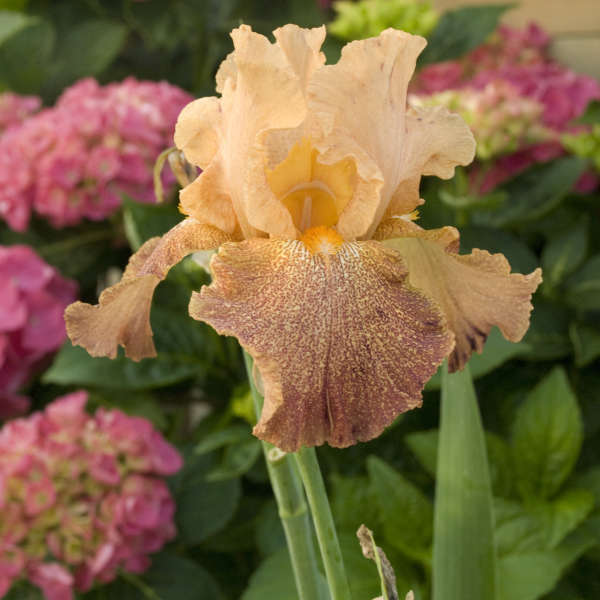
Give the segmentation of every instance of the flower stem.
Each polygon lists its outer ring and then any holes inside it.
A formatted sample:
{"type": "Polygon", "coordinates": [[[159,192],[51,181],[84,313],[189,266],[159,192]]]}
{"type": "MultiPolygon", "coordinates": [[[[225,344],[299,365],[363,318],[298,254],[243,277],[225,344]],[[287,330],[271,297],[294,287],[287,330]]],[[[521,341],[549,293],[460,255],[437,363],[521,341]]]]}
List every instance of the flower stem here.
{"type": "Polygon", "coordinates": [[[331,510],[317,458],[315,448],[303,448],[295,455],[312,513],[330,592],[332,600],[351,600],[351,595],[331,510]]]}
{"type": "MultiPolygon", "coordinates": [[[[305,497],[293,458],[267,442],[262,442],[268,472],[286,539],[299,598],[299,600],[318,600],[322,598],[322,588],[320,584],[323,575],[319,572],[313,539],[313,533],[305,497]]],[[[252,373],[252,358],[244,351],[245,363],[257,417],[261,415],[263,399],[254,384],[252,373]]]]}

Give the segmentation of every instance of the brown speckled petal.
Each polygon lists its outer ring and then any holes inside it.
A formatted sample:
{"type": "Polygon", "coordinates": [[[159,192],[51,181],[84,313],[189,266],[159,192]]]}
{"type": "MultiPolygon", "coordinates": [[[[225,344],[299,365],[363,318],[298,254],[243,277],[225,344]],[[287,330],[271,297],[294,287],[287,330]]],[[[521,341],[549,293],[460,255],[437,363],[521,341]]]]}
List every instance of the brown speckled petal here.
{"type": "Polygon", "coordinates": [[[82,346],[93,356],[116,357],[118,345],[123,345],[126,355],[135,360],[156,355],[149,319],[152,297],[157,284],[164,278],[171,267],[193,251],[218,247],[223,241],[232,240],[230,236],[210,226],[201,224],[193,219],[185,219],[162,237],[150,239],[132,256],[120,282],[104,290],[100,296],[98,305],[76,302],[67,307],[65,314],[67,332],[73,344],[82,346]]]}
{"type": "Polygon", "coordinates": [[[254,433],[287,451],[323,443],[343,447],[375,437],[400,413],[420,405],[422,387],[453,347],[453,340],[438,309],[422,294],[406,285],[407,272],[398,254],[375,242],[344,243],[335,254],[311,254],[301,241],[255,239],[236,244],[225,244],[212,261],[213,283],[191,297],[190,315],[211,324],[219,333],[235,336],[253,357],[262,377],[265,395],[263,413],[254,433]]]}
{"type": "MultiPolygon", "coordinates": [[[[456,339],[455,348],[449,358],[450,371],[461,369],[474,351],[480,353],[492,327],[497,326],[508,341],[519,342],[529,327],[529,316],[532,309],[531,296],[541,282],[541,269],[537,269],[529,275],[511,274],[509,263],[502,254],[491,254],[487,251],[476,249],[469,255],[457,255],[458,241],[455,228],[448,228],[426,231],[411,223],[410,231],[400,234],[407,237],[388,239],[383,244],[400,252],[408,267],[410,283],[438,302],[445,315],[450,329],[454,332],[456,339]]],[[[390,231],[384,231],[390,224],[383,223],[378,231],[382,237],[389,237],[390,231]]]]}

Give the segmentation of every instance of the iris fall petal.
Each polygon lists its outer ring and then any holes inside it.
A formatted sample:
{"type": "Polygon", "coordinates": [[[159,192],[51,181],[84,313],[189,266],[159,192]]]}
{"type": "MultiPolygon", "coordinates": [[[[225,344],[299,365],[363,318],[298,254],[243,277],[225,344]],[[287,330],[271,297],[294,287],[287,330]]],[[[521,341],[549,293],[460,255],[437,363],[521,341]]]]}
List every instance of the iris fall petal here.
{"type": "Polygon", "coordinates": [[[333,254],[312,254],[301,240],[256,240],[224,245],[212,261],[213,283],[192,296],[189,314],[210,324],[220,333],[235,336],[253,357],[262,377],[265,395],[264,410],[254,433],[287,451],[325,443],[342,447],[377,436],[400,413],[421,404],[421,389],[453,346],[453,340],[438,310],[424,295],[407,285],[405,268],[397,253],[376,242],[343,243],[333,254]]]}
{"type": "Polygon", "coordinates": [[[521,340],[529,325],[529,317],[532,309],[531,296],[541,282],[541,272],[539,268],[527,275],[510,273],[510,265],[504,256],[477,249],[467,255],[458,255],[458,234],[453,228],[425,231],[412,224],[407,237],[387,239],[383,244],[398,251],[408,266],[410,283],[422,291],[439,304],[456,339],[455,347],[449,358],[450,371],[461,369],[474,351],[481,352],[491,328],[496,325],[507,340],[517,342],[521,340]]]}
{"type": "Polygon", "coordinates": [[[73,344],[82,346],[93,356],[116,357],[118,345],[123,345],[126,355],[135,360],[156,355],[150,324],[150,310],[153,293],[160,280],[164,279],[170,268],[192,251],[217,247],[232,237],[212,227],[187,218],[160,238],[151,238],[132,256],[120,282],[104,290],[100,296],[98,305],[93,306],[82,302],[71,304],[64,313],[68,334],[73,344]]]}

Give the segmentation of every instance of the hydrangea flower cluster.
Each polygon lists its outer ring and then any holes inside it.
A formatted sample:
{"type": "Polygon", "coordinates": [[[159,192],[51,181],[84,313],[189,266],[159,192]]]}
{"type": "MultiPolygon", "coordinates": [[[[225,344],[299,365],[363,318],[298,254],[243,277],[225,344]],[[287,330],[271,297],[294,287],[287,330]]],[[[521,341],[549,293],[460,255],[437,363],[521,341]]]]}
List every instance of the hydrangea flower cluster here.
{"type": "Polygon", "coordinates": [[[36,96],[21,96],[11,92],[0,93],[0,134],[6,129],[20,125],[29,115],[39,110],[41,104],[41,99],[36,96]]]}
{"type": "Polygon", "coordinates": [[[175,473],[183,465],[180,455],[146,419],[128,416],[117,410],[98,409],[92,417],[85,412],[87,392],[79,391],[57,399],[42,412],[6,423],[0,433],[0,598],[20,579],[27,579],[42,590],[47,600],[72,600],[73,590],[86,591],[96,582],[110,582],[120,569],[137,573],[144,571],[150,564],[149,554],[157,551],[176,534],[173,520],[175,504],[163,477],[175,473]]]}
{"type": "MultiPolygon", "coordinates": [[[[446,62],[424,67],[413,90],[417,95],[430,97],[430,102],[440,101],[443,105],[450,101],[459,106],[468,106],[476,97],[484,98],[490,86],[502,85],[504,90],[508,90],[507,84],[512,87],[512,103],[516,111],[521,111],[532,101],[542,107],[540,118],[546,129],[536,128],[532,136],[525,137],[513,153],[505,154],[486,171],[480,191],[484,193],[533,164],[554,159],[564,153],[561,136],[572,128],[572,120],[582,115],[590,101],[600,98],[600,83],[591,77],[578,74],[552,60],[548,52],[549,36],[533,24],[522,30],[501,26],[490,41],[476,49],[460,60],[446,62]],[[455,90],[451,95],[438,94],[449,90],[455,90]]],[[[472,119],[471,123],[478,143],[484,145],[483,154],[478,153],[479,159],[485,159],[488,153],[489,120],[501,120],[506,114],[488,115],[488,119],[472,119]]],[[[496,107],[502,114],[509,107],[500,102],[496,107]]],[[[505,150],[511,147],[511,141],[507,140],[505,150]]],[[[522,117],[515,115],[515,120],[520,121],[522,117]]],[[[469,111],[460,111],[466,117],[469,111]]]]}
{"type": "Polygon", "coordinates": [[[540,117],[543,110],[541,103],[522,96],[512,84],[499,80],[491,82],[482,89],[448,90],[427,96],[414,95],[409,97],[409,103],[415,106],[444,106],[452,112],[460,114],[477,136],[477,145],[476,156],[481,160],[489,160],[502,155],[513,153],[524,146],[547,140],[552,134],[540,124],[540,117]]]}
{"type": "Polygon", "coordinates": [[[18,392],[40,360],[58,348],[66,338],[63,316],[65,307],[77,297],[77,284],[61,276],[56,269],[46,263],[27,245],[0,246],[0,419],[23,413],[28,408],[29,400],[18,392]]]}
{"type": "Polygon", "coordinates": [[[78,224],[83,219],[102,220],[116,210],[124,193],[141,202],[153,201],[153,165],[158,154],[171,144],[175,122],[180,110],[192,99],[186,92],[165,82],[155,83],[128,78],[122,82],[101,86],[94,79],[84,79],[66,90],[53,108],[44,110],[24,121],[20,127],[11,127],[0,138],[0,214],[12,228],[21,231],[27,227],[32,211],[44,216],[56,227],[78,224]]]}

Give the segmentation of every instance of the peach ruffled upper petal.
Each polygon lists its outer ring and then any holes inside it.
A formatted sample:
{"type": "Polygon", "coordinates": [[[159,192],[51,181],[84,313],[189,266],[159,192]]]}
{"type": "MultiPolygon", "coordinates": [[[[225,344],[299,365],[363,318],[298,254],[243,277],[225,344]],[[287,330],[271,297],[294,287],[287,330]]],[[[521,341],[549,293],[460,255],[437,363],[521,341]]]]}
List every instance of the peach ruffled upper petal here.
{"type": "Polygon", "coordinates": [[[412,108],[407,112],[406,123],[406,134],[402,151],[402,179],[396,188],[386,209],[386,216],[404,215],[411,212],[420,203],[419,188],[421,175],[434,175],[443,179],[452,178],[457,165],[467,165],[473,160],[475,152],[475,141],[472,133],[460,116],[449,112],[442,106],[432,108],[412,108]]]}
{"type": "MultiPolygon", "coordinates": [[[[301,240],[256,240],[223,245],[212,261],[213,284],[192,296],[189,314],[210,324],[220,333],[235,336],[253,357],[262,377],[265,399],[263,413],[254,433],[287,451],[324,443],[341,447],[375,437],[401,412],[420,405],[423,385],[452,348],[453,340],[439,312],[424,295],[406,285],[406,271],[397,253],[376,242],[344,243],[330,254],[311,253],[301,240]]],[[[331,233],[334,247],[337,234],[331,233]]]]}
{"type": "Polygon", "coordinates": [[[497,326],[507,340],[518,342],[528,329],[530,313],[532,309],[531,296],[541,282],[541,269],[537,269],[529,275],[511,274],[509,263],[503,255],[476,249],[469,255],[458,255],[458,235],[454,228],[426,231],[411,223],[407,228],[398,218],[395,223],[383,223],[377,235],[382,238],[399,233],[400,228],[404,229],[403,237],[395,237],[385,240],[385,245],[398,251],[408,266],[410,283],[439,304],[456,339],[456,345],[449,359],[450,371],[461,369],[474,351],[481,352],[486,339],[492,327],[497,326]]]}
{"type": "Polygon", "coordinates": [[[73,344],[82,346],[93,356],[116,357],[118,345],[123,345],[126,355],[135,360],[156,355],[150,324],[150,310],[153,293],[160,280],[164,279],[170,268],[190,253],[196,250],[215,248],[232,237],[210,226],[201,224],[189,217],[173,228],[162,237],[149,240],[132,256],[120,282],[104,290],[100,296],[98,305],[93,306],[82,302],[71,304],[65,312],[67,332],[73,344]]]}
{"type": "Polygon", "coordinates": [[[261,181],[254,181],[261,172],[264,180],[264,166],[259,137],[270,130],[297,128],[306,117],[305,86],[312,73],[324,60],[319,48],[324,36],[324,28],[307,31],[290,24],[276,31],[278,43],[272,44],[263,36],[253,32],[248,26],[242,26],[232,32],[235,50],[223,63],[218,73],[218,88],[222,94],[217,111],[212,100],[201,106],[193,103],[184,110],[178,122],[176,142],[191,160],[206,170],[193,184],[182,191],[181,199],[183,212],[232,233],[238,224],[247,239],[269,233],[293,238],[296,232],[288,211],[267,188],[258,191],[261,181]],[[204,160],[214,148],[213,140],[218,140],[218,148],[209,164],[200,165],[198,159],[204,160]],[[209,132],[206,126],[211,116],[215,129],[209,132]],[[206,141],[200,150],[196,141],[204,136],[206,141]],[[237,224],[232,224],[231,215],[236,215],[237,224]],[[194,116],[197,112],[200,116],[196,123],[194,116]]]}
{"type": "Polygon", "coordinates": [[[406,126],[406,100],[408,84],[414,70],[417,57],[427,43],[423,38],[389,28],[377,37],[350,43],[343,48],[338,64],[325,66],[314,74],[309,86],[310,111],[318,126],[315,131],[316,145],[321,154],[320,162],[333,163],[350,156],[355,158],[360,178],[366,183],[341,216],[338,228],[344,237],[350,239],[366,235],[373,223],[381,218],[391,196],[403,178],[402,152],[406,126]]]}

